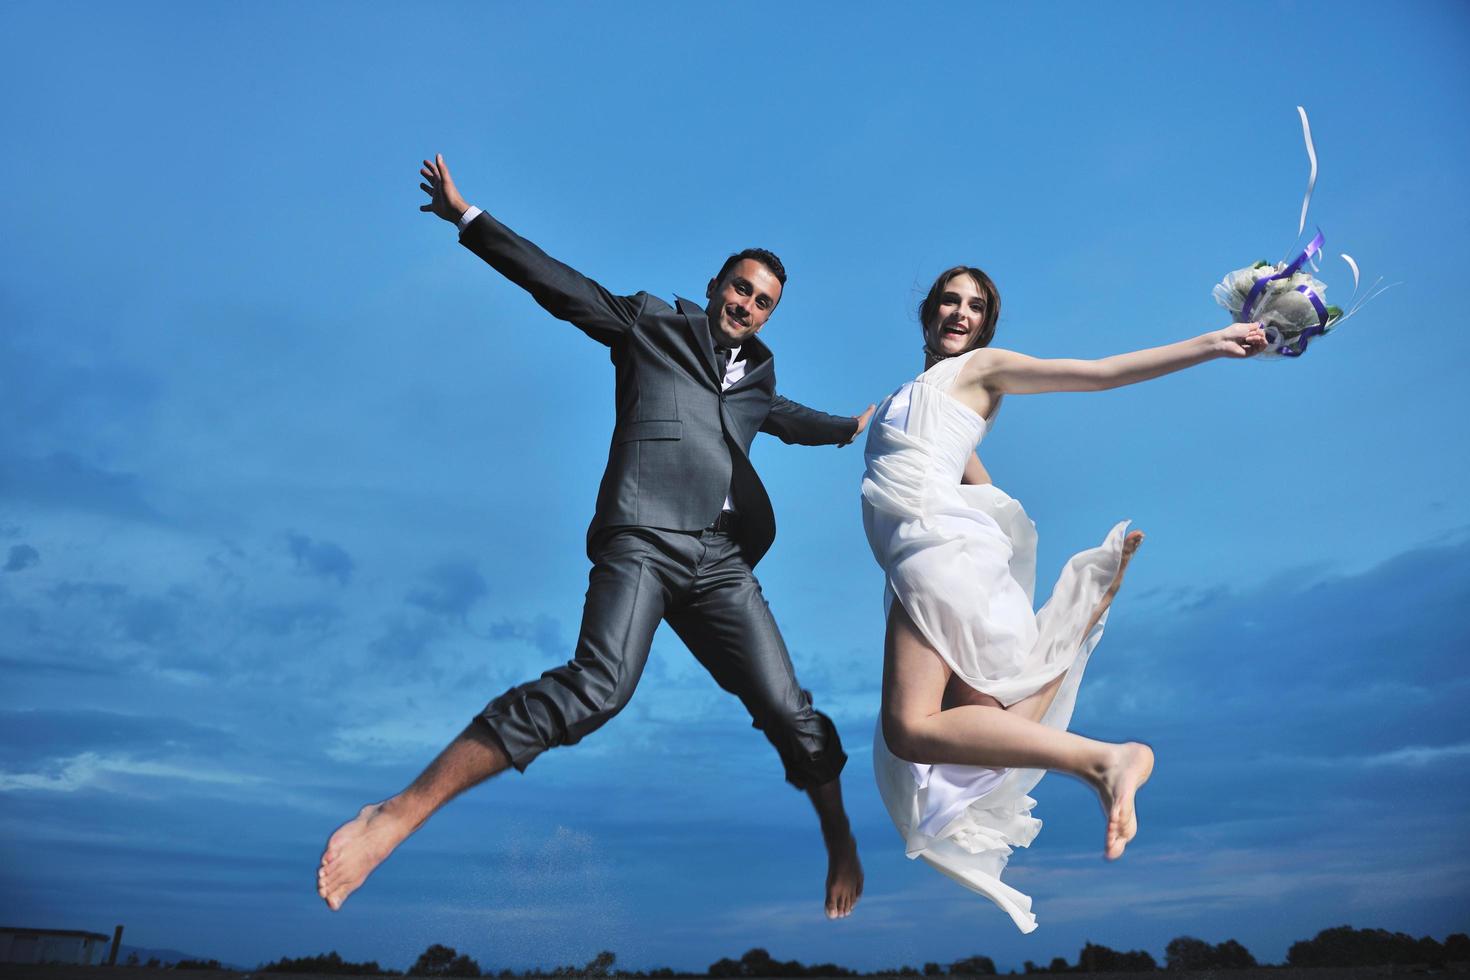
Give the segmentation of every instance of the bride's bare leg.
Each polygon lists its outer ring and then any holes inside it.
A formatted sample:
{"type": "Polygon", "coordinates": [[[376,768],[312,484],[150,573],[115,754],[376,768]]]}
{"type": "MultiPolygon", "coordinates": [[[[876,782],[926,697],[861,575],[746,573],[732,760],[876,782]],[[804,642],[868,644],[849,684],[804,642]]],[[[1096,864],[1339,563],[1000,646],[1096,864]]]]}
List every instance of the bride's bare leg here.
{"type": "MultiPolygon", "coordinates": [[[[1098,602],[1081,634],[1082,639],[1090,634],[1118,594],[1129,563],[1144,539],[1143,532],[1134,530],[1128,533],[1124,541],[1119,565],[1114,577],[1098,602]]],[[[1014,715],[1039,722],[1051,705],[1065,677],[1065,672],[1031,695],[1009,706],[1007,710],[1014,715]]]]}
{"type": "Polygon", "coordinates": [[[917,630],[900,604],[895,603],[889,618],[882,710],[885,740],[893,754],[909,761],[1005,767],[1043,768],[1061,770],[1092,781],[1107,767],[1114,746],[1048,727],[996,708],[971,704],[940,711],[944,688],[952,672],[917,630]]]}
{"type": "Polygon", "coordinates": [[[1119,857],[1138,829],[1133,797],[1152,772],[1153,752],[1141,743],[1110,744],[1049,727],[996,707],[968,704],[940,710],[951,671],[915,627],[900,603],[895,602],[890,613],[886,640],[882,709],[883,736],[890,750],[902,760],[932,764],[948,763],[996,767],[1043,768],[1074,774],[1095,787],[1108,819],[1105,853],[1110,859],[1119,857]]]}

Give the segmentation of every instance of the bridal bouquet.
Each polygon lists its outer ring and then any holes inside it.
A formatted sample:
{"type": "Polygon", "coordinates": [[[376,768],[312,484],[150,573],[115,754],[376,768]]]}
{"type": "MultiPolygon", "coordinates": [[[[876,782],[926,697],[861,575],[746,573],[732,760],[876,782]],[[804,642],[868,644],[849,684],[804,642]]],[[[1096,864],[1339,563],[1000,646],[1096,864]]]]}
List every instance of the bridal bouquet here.
{"type": "MultiPolygon", "coordinates": [[[[1212,290],[1215,301],[1231,313],[1237,322],[1261,322],[1269,343],[1265,354],[1286,357],[1300,357],[1312,338],[1326,334],[1386,288],[1372,290],[1360,300],[1356,300],[1360,276],[1356,262],[1344,252],[1341,256],[1352,270],[1356,301],[1346,313],[1339,307],[1328,305],[1325,300],[1327,285],[1313,275],[1319,269],[1314,259],[1321,254],[1324,237],[1319,229],[1305,249],[1289,262],[1268,263],[1264,261],[1231,272],[1212,290]]],[[[1302,231],[1317,172],[1317,163],[1307,115],[1303,107],[1298,106],[1311,169],[1300,218],[1298,236],[1302,231]]]]}
{"type": "MultiPolygon", "coordinates": [[[[1345,317],[1342,308],[1325,304],[1326,284],[1301,268],[1312,252],[1310,246],[1296,262],[1271,264],[1260,260],[1252,266],[1231,272],[1212,290],[1215,301],[1231,313],[1237,322],[1260,322],[1265,330],[1269,346],[1266,352],[1282,356],[1298,356],[1312,337],[1326,334],[1345,317]]],[[[1320,234],[1314,240],[1314,245],[1322,240],[1320,234]]]]}

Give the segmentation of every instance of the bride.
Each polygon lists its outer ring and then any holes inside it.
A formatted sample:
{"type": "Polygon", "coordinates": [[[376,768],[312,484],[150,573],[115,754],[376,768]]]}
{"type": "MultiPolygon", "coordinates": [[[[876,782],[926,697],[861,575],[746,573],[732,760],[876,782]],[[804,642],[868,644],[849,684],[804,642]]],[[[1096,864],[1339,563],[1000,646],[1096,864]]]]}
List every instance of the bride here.
{"type": "Polygon", "coordinates": [[[1029,897],[999,880],[1013,846],[1027,846],[1041,828],[1028,793],[1048,769],[1077,775],[1097,792],[1107,819],[1104,856],[1119,858],[1139,828],[1133,798],[1152,773],[1154,754],[1144,743],[1104,743],[1066,731],[1088,655],[1097,643],[1126,566],[1144,536],[1120,522],[1101,545],[1070,558],[1045,607],[1033,613],[1036,531],[1019,503],[994,486],[975,452],[1006,394],[1103,390],[1141,382],[1221,357],[1246,358],[1267,347],[1260,324],[1239,323],[1173,344],[1095,360],[1038,359],[990,346],[1001,307],[998,292],[984,271],[959,265],[940,274],[920,307],[927,370],[883,401],[868,438],[862,491],[864,523],[870,545],[887,578],[887,622],[881,710],[873,760],[881,794],[912,858],[920,858],[1003,907],[1024,933],[1036,928],[1029,897]]]}

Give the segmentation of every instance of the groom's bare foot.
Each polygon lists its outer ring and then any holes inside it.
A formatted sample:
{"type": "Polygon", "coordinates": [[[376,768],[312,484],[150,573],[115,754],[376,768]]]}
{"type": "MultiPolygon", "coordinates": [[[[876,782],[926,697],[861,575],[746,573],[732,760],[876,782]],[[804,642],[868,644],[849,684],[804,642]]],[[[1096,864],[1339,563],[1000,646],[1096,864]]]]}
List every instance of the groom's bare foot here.
{"type": "Polygon", "coordinates": [[[1154,764],[1154,754],[1148,746],[1141,743],[1126,743],[1117,747],[1112,759],[1099,778],[1098,789],[1101,803],[1108,819],[1105,844],[1105,858],[1115,860],[1122,856],[1127,845],[1137,834],[1138,826],[1134,796],[1150,777],[1154,764]]]}
{"type": "Polygon", "coordinates": [[[332,910],[337,911],[353,891],[360,887],[369,875],[414,829],[410,821],[389,810],[392,800],[363,807],[357,817],[337,829],[328,840],[318,870],[318,893],[332,910]]]}
{"type": "Polygon", "coordinates": [[[827,842],[829,866],[826,884],[825,912],[830,920],[849,916],[860,898],[863,890],[864,878],[855,839],[849,832],[842,839],[827,842]]]}

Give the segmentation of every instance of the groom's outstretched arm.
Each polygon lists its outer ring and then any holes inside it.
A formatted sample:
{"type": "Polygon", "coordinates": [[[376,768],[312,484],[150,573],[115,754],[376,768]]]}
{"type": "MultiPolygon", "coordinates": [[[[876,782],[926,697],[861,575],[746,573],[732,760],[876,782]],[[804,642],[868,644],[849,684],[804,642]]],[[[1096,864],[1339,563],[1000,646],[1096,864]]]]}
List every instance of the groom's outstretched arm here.
{"type": "Polygon", "coordinates": [[[773,399],[768,415],[759,430],[772,435],[789,444],[845,446],[853,441],[866,427],[874,411],[872,404],[860,416],[836,416],[815,410],[776,394],[773,399]]]}
{"type": "Polygon", "coordinates": [[[441,154],[433,162],[425,160],[420,172],[425,181],[419,186],[430,195],[430,203],[419,208],[458,225],[461,243],[511,281],[529,292],[535,301],[555,317],[570,322],[601,343],[611,346],[633,326],[647,299],[646,294],[623,296],[613,294],[591,279],[551,257],[480,209],[468,205],[458,191],[441,154]]]}

